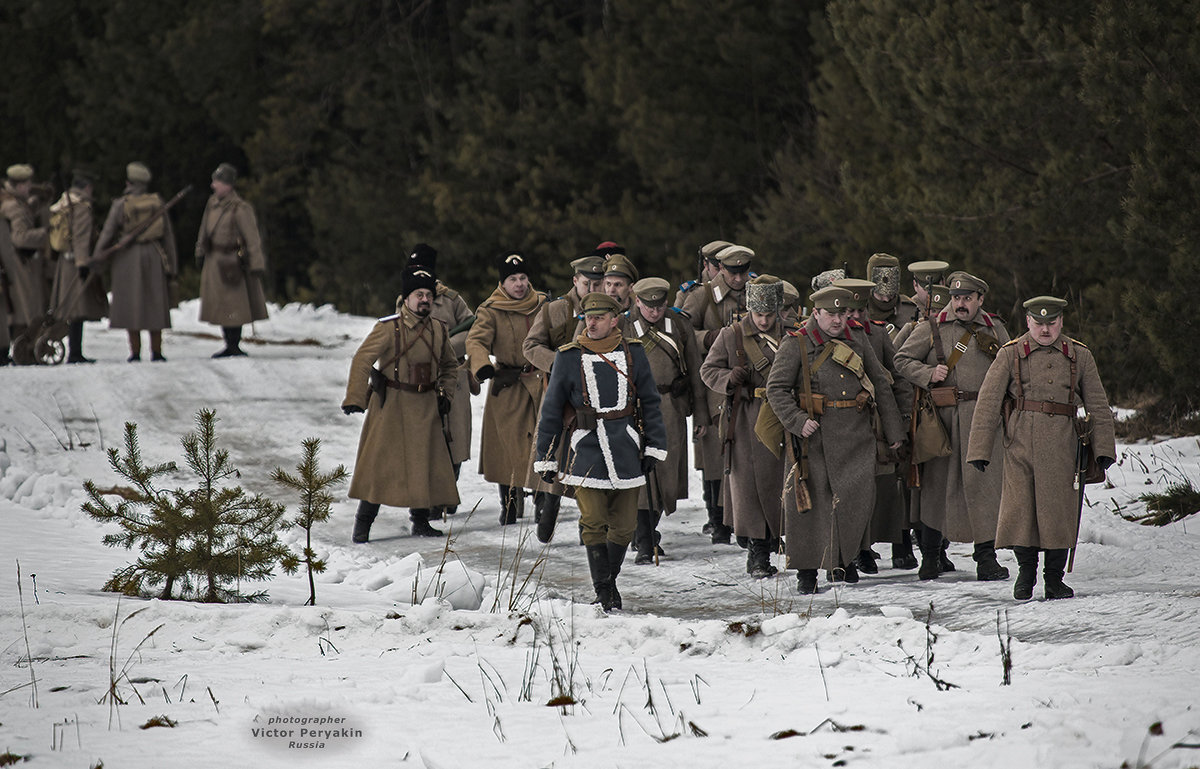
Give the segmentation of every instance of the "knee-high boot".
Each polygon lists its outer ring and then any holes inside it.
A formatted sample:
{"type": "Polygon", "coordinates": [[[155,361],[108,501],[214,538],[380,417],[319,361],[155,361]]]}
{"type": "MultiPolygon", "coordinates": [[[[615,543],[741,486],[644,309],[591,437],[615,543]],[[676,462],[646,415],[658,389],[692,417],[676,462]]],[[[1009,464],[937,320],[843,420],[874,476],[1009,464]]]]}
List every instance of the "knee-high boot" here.
{"type": "Polygon", "coordinates": [[[937,579],[941,572],[940,565],[942,542],[942,535],[940,531],[927,525],[922,528],[919,545],[921,556],[921,562],[918,573],[919,580],[928,580],[937,579]]]}
{"type": "Polygon", "coordinates": [[[628,545],[620,545],[608,541],[607,548],[609,575],[609,585],[611,605],[605,609],[622,609],[622,600],[616,585],[616,579],[620,572],[628,545]]]}
{"type": "Polygon", "coordinates": [[[1018,564],[1018,574],[1014,583],[1013,595],[1016,600],[1024,601],[1032,598],[1033,587],[1036,583],[1036,577],[1038,562],[1038,548],[1025,546],[1014,546],[1013,551],[1018,564]]]}
{"type": "Polygon", "coordinates": [[[1074,597],[1074,591],[1063,582],[1068,553],[1068,549],[1050,549],[1044,551],[1043,571],[1044,579],[1044,594],[1046,599],[1061,599],[1074,597]]]}
{"type": "Polygon", "coordinates": [[[596,597],[593,603],[598,603],[606,611],[612,607],[612,598],[609,568],[609,548],[607,542],[595,545],[586,545],[586,551],[592,582],[596,597]]]}
{"type": "Polygon", "coordinates": [[[353,543],[365,543],[369,541],[369,535],[372,524],[376,517],[380,508],[380,504],[368,502],[364,500],[358,504],[352,536],[353,543]]]}

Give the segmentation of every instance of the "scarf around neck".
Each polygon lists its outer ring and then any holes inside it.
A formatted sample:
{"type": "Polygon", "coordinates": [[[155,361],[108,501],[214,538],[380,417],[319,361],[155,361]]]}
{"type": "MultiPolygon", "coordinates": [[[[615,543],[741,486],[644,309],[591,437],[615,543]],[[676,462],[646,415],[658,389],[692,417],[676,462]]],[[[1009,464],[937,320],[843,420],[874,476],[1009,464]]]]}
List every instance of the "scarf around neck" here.
{"type": "Polygon", "coordinates": [[[513,312],[528,315],[539,308],[541,300],[541,294],[531,287],[523,299],[518,300],[511,298],[499,284],[481,306],[486,306],[501,311],[513,312]]]}
{"type": "Polygon", "coordinates": [[[611,352],[619,346],[623,340],[623,335],[619,326],[607,336],[599,340],[594,340],[589,337],[585,330],[577,337],[577,341],[581,347],[593,353],[602,354],[606,354],[611,352]]]}

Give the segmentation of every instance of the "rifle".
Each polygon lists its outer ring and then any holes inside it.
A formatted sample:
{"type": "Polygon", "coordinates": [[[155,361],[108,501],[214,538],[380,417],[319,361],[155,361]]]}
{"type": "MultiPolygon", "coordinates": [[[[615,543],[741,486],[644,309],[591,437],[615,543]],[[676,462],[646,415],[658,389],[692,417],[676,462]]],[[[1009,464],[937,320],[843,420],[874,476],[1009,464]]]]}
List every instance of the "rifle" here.
{"type": "Polygon", "coordinates": [[[471,317],[463,321],[451,328],[447,331],[447,336],[451,337],[457,334],[470,329],[476,321],[476,316],[472,315],[471,317]]]}
{"type": "MultiPolygon", "coordinates": [[[[733,391],[726,396],[726,406],[728,417],[726,434],[723,442],[724,464],[723,474],[727,476],[731,474],[731,461],[737,423],[737,416],[745,383],[737,385],[733,391]]],[[[747,367],[747,361],[744,349],[742,345],[740,330],[735,330],[738,342],[736,349],[738,366],[747,367]]]]}
{"type": "MultiPolygon", "coordinates": [[[[918,413],[921,399],[921,389],[914,387],[913,408],[911,416],[909,429],[910,449],[915,445],[918,413]]],[[[912,461],[912,454],[910,450],[906,472],[906,485],[910,488],[920,488],[920,466],[912,461]]],[[[932,322],[931,314],[932,310],[932,292],[933,278],[931,274],[926,281],[925,319],[932,322]]],[[[935,343],[941,360],[940,335],[935,343]]],[[[931,330],[936,331],[935,327],[931,325],[931,330]]]]}
{"type": "MultiPolygon", "coordinates": [[[[439,413],[442,425],[443,436],[447,446],[448,452],[452,454],[452,447],[453,441],[451,429],[449,423],[449,413],[442,413],[439,407],[439,413]]],[[[446,397],[444,389],[439,387],[437,390],[437,396],[439,400],[439,406],[441,399],[446,397]]]]}
{"type": "Polygon", "coordinates": [[[93,256],[93,261],[104,261],[114,253],[127,247],[142,233],[191,191],[193,185],[189,184],[163,205],[114,244],[106,247],[93,256]]]}
{"type": "MultiPolygon", "coordinates": [[[[1089,414],[1083,418],[1074,420],[1077,437],[1077,449],[1073,482],[1073,488],[1077,490],[1077,507],[1076,538],[1078,538],[1078,531],[1081,524],[1085,487],[1085,477],[1088,460],[1087,446],[1090,439],[1091,415],[1089,414]]],[[[1072,572],[1076,546],[1071,546],[1066,570],[1068,574],[1072,572]]]]}

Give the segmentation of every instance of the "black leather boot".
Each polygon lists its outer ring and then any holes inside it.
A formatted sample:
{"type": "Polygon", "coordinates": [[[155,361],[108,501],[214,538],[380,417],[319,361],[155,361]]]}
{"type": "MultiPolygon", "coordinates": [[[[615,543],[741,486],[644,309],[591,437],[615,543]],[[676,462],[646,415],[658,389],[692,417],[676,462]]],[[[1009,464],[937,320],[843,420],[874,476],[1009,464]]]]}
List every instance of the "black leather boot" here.
{"type": "Polygon", "coordinates": [[[977,580],[982,581],[995,581],[1007,579],[1009,575],[1009,570],[998,563],[993,540],[974,544],[973,558],[977,565],[977,580]]]}
{"type": "Polygon", "coordinates": [[[364,501],[360,501],[356,514],[352,537],[352,541],[359,544],[368,542],[370,530],[373,522],[376,518],[380,508],[379,504],[364,501]]]}
{"type": "Polygon", "coordinates": [[[779,570],[770,563],[771,539],[750,539],[747,550],[747,571],[753,579],[763,579],[774,575],[779,570]]]}
{"type": "Polygon", "coordinates": [[[943,538],[941,544],[939,554],[939,570],[943,573],[956,571],[956,567],[948,558],[947,554],[949,543],[948,539],[943,538]]]}
{"type": "Polygon", "coordinates": [[[546,543],[551,541],[559,514],[562,497],[544,492],[536,492],[535,497],[535,506],[538,512],[536,516],[536,532],[539,542],[546,543]]]}
{"type": "Polygon", "coordinates": [[[1050,549],[1044,551],[1044,565],[1043,569],[1044,583],[1044,594],[1046,599],[1057,599],[1074,598],[1074,591],[1063,582],[1068,553],[1068,549],[1050,549]]]}
{"type": "MultiPolygon", "coordinates": [[[[702,527],[702,533],[711,534],[714,519],[715,509],[718,507],[720,499],[720,481],[702,481],[702,488],[703,498],[708,516],[708,519],[702,527]]],[[[721,516],[716,516],[717,521],[721,520],[721,516]]]]}
{"type": "Polygon", "coordinates": [[[222,331],[225,344],[225,348],[212,356],[214,358],[219,358],[245,356],[247,355],[240,347],[240,342],[242,335],[242,326],[234,326],[222,327],[222,331]]]}
{"type": "Polygon", "coordinates": [[[940,531],[924,526],[921,531],[921,538],[919,544],[921,555],[921,561],[918,576],[920,580],[936,580],[941,572],[940,563],[942,543],[942,536],[940,531]]]}
{"type": "Polygon", "coordinates": [[[622,600],[616,584],[616,580],[629,546],[608,542],[607,547],[608,552],[609,586],[611,605],[606,607],[606,611],[612,609],[622,610],[622,600]]]}
{"type": "Polygon", "coordinates": [[[68,326],[68,355],[66,362],[71,364],[84,363],[82,364],[93,363],[96,360],[87,358],[83,355],[82,348],[82,340],[84,321],[79,320],[71,322],[68,326]]]}
{"type": "Polygon", "coordinates": [[[850,563],[832,570],[828,570],[826,574],[827,581],[832,582],[857,583],[859,580],[859,575],[855,564],[852,560],[850,563]]]}
{"type": "Polygon", "coordinates": [[[1023,546],[1014,546],[1013,551],[1018,564],[1018,574],[1014,583],[1013,594],[1015,600],[1026,601],[1032,598],[1033,587],[1036,583],[1036,577],[1038,561],[1038,548],[1023,546]]]}
{"type": "Polygon", "coordinates": [[[516,522],[523,504],[524,489],[500,484],[499,490],[501,509],[499,519],[500,525],[510,525],[516,522]]]}
{"type": "Polygon", "coordinates": [[[429,517],[432,511],[427,508],[415,508],[410,510],[411,532],[413,536],[436,537],[443,537],[445,533],[441,530],[433,527],[429,522],[429,517]]]}
{"type": "Polygon", "coordinates": [[[906,529],[903,531],[901,541],[892,545],[892,564],[895,569],[909,570],[918,568],[919,563],[913,552],[913,542],[910,530],[906,529]]]}
{"type": "Polygon", "coordinates": [[[634,541],[637,553],[634,561],[635,565],[645,565],[653,563],[655,546],[651,511],[640,509],[637,512],[637,527],[635,532],[634,541]]]}
{"type": "Polygon", "coordinates": [[[609,568],[609,550],[607,542],[602,544],[585,546],[593,586],[596,596],[592,603],[598,604],[607,611],[612,605],[612,598],[609,568]]]}
{"type": "Polygon", "coordinates": [[[811,595],[818,593],[817,576],[817,569],[800,569],[798,572],[798,593],[805,595],[811,595]]]}
{"type": "Polygon", "coordinates": [[[867,574],[874,574],[878,573],[878,567],[876,563],[877,554],[870,549],[860,551],[855,561],[858,571],[867,574]]]}

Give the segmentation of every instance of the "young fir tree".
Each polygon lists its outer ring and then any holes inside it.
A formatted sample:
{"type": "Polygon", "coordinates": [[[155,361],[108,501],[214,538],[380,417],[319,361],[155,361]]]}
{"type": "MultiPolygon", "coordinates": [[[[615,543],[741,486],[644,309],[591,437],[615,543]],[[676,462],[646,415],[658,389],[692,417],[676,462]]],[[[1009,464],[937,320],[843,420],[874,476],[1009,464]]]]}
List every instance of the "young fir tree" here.
{"type": "Polygon", "coordinates": [[[84,485],[90,499],[82,508],[97,520],[117,522],[123,532],[103,538],[108,546],[140,547],[141,555],[135,563],[115,572],[104,589],[139,595],[147,585],[165,584],[160,597],[169,599],[177,585],[182,598],[193,598],[208,602],[265,600],[265,590],[243,596],[240,589],[241,580],[255,581],[269,579],[276,564],[290,574],[298,568],[299,560],[278,539],[277,532],[291,525],[282,519],[285,509],[262,495],[249,495],[239,486],[225,487],[221,483],[237,475],[226,450],[216,448],[215,411],[202,410],[196,414],[197,431],[182,438],[186,462],[201,481],[198,489],[177,488],[166,491],[154,487],[153,479],[178,469],[174,462],[146,467],[141,458],[135,424],[127,422],[125,456],[112,449],[108,456],[115,471],[135,486],[114,509],[91,480],[84,485]]]}
{"type": "Polygon", "coordinates": [[[312,546],[312,528],[314,524],[327,520],[330,516],[333,497],[327,490],[345,480],[348,474],[344,465],[339,465],[329,473],[321,474],[317,457],[320,447],[320,439],[309,438],[303,441],[303,458],[296,468],[298,476],[291,475],[281,468],[276,468],[271,478],[280,484],[300,492],[301,498],[300,508],[296,516],[290,523],[305,530],[305,545],[301,561],[307,568],[310,596],[306,605],[315,605],[315,589],[314,574],[325,572],[326,564],[324,558],[318,558],[312,546]]]}

